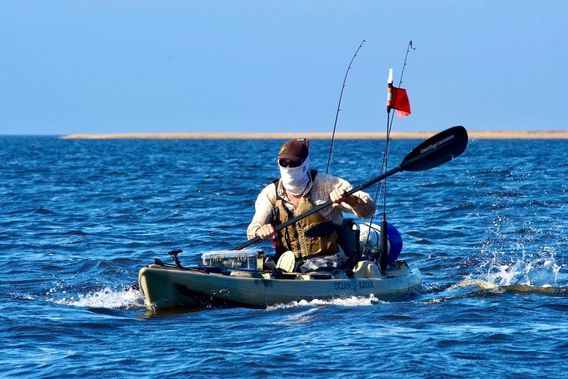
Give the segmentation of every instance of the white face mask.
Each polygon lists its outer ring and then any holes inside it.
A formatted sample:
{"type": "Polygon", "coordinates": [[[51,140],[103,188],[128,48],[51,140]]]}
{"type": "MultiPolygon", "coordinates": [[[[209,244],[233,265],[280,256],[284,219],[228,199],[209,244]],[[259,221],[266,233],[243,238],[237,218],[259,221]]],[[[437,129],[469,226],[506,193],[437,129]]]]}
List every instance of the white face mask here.
{"type": "Polygon", "coordinates": [[[309,155],[304,162],[300,166],[296,167],[283,167],[279,164],[278,164],[280,171],[281,181],[286,191],[296,196],[302,195],[309,183],[309,176],[310,160],[309,155]]]}

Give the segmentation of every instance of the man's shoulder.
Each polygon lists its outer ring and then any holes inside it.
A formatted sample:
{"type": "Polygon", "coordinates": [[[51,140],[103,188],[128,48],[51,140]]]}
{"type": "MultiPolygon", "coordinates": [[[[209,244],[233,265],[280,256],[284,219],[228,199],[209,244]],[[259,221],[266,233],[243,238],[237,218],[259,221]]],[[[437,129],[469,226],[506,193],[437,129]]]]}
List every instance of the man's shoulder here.
{"type": "Polygon", "coordinates": [[[276,191],[279,183],[279,179],[274,179],[264,186],[260,193],[259,192],[259,197],[267,197],[271,199],[276,197],[276,191]]]}

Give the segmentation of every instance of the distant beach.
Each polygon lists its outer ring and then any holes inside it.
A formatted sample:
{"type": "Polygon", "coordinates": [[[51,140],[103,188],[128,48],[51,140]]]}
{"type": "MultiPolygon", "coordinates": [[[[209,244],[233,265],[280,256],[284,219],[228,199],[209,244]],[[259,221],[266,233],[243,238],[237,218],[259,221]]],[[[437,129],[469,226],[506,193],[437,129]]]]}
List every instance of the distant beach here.
{"type": "MultiPolygon", "coordinates": [[[[61,139],[94,139],[98,140],[105,139],[287,139],[299,137],[303,137],[311,139],[331,139],[331,133],[303,133],[300,132],[296,133],[120,133],[98,134],[73,134],[62,136],[61,139]]],[[[471,139],[568,139],[568,130],[532,131],[468,131],[469,135],[471,139]]],[[[336,133],[335,139],[383,139],[386,135],[383,133],[336,133]]],[[[435,132],[397,132],[390,135],[394,139],[425,139],[437,133],[435,132]]]]}

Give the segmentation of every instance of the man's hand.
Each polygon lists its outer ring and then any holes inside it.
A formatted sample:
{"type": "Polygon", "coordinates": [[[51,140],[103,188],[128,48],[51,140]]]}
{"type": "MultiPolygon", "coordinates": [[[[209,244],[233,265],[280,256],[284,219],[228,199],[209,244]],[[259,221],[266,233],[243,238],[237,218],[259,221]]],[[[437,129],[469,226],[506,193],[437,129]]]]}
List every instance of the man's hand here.
{"type": "Polygon", "coordinates": [[[262,240],[275,239],[277,236],[273,225],[271,224],[266,224],[262,226],[256,231],[256,236],[261,238],[262,240]]]}
{"type": "Polygon", "coordinates": [[[330,193],[330,199],[333,203],[332,207],[337,208],[343,202],[351,206],[352,206],[356,205],[359,201],[358,197],[352,195],[348,197],[345,196],[346,192],[347,192],[345,189],[341,188],[337,188],[330,193]]]}

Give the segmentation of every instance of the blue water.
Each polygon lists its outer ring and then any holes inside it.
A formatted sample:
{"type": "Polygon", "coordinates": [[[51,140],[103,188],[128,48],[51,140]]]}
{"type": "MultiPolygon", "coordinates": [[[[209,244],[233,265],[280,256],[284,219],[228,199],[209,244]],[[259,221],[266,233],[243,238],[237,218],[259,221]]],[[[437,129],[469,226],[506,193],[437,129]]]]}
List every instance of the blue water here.
{"type": "MultiPolygon", "coordinates": [[[[430,171],[396,174],[389,180],[388,215],[405,239],[402,257],[421,269],[424,279],[424,292],[405,301],[389,302],[358,298],[279,305],[265,310],[236,308],[154,315],[144,309],[142,297],[135,287],[138,270],[158,257],[168,261],[167,250],[183,248],[182,264],[196,263],[203,252],[233,247],[246,239],[245,230],[253,212],[254,201],[261,188],[279,173],[273,161],[281,140],[206,140],[74,141],[48,137],[0,137],[0,376],[49,377],[79,376],[224,377],[479,377],[487,375],[502,377],[565,376],[568,369],[568,141],[472,141],[463,156],[430,171]]],[[[331,172],[358,184],[376,176],[384,146],[382,141],[337,141],[331,172]]],[[[324,171],[329,141],[312,140],[312,165],[324,171]]],[[[394,141],[390,162],[396,163],[420,141],[394,141]]]]}

